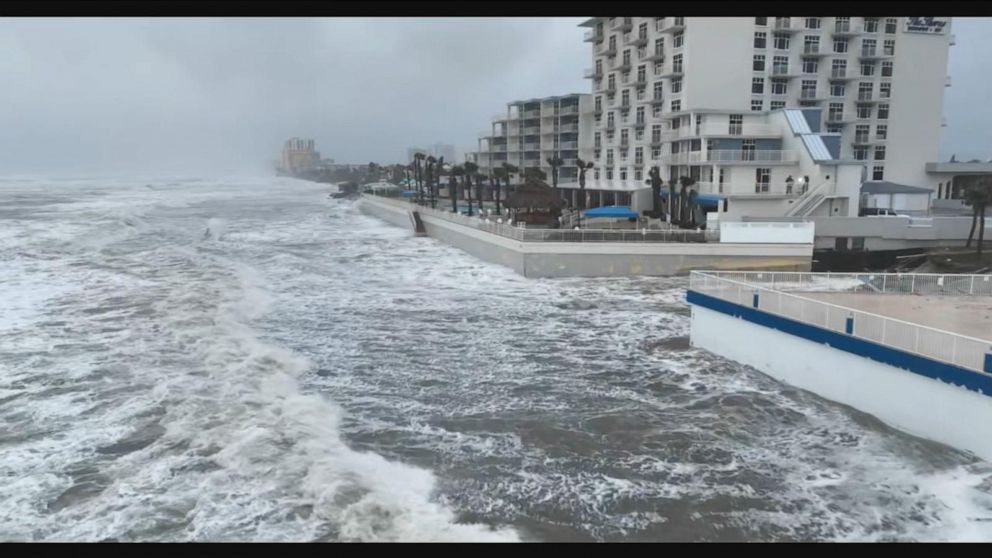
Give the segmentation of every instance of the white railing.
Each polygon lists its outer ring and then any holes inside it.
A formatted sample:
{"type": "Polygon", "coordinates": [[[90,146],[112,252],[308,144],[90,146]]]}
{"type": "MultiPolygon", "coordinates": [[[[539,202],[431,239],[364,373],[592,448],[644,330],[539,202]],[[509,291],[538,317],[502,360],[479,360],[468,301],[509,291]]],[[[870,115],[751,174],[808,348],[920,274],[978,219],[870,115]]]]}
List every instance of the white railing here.
{"type": "Polygon", "coordinates": [[[780,196],[791,195],[798,196],[800,192],[800,186],[792,183],[790,191],[790,184],[781,182],[762,184],[760,186],[753,182],[725,182],[722,184],[715,182],[697,182],[695,187],[700,193],[707,194],[721,194],[733,196],[780,196]]]}
{"type": "MultiPolygon", "coordinates": [[[[715,230],[700,231],[675,229],[669,230],[647,229],[602,229],[598,228],[566,229],[527,228],[497,221],[508,217],[489,214],[470,216],[452,212],[444,207],[451,204],[451,199],[439,199],[437,209],[415,204],[412,199],[377,196],[368,196],[375,201],[418,212],[421,214],[472,227],[482,231],[523,242],[613,242],[702,243],[719,241],[719,231],[715,230]]],[[[459,199],[459,205],[463,207],[464,201],[459,199]]],[[[584,216],[581,221],[587,222],[584,216]]]]}
{"type": "Polygon", "coordinates": [[[670,164],[684,164],[702,162],[763,162],[767,163],[780,162],[788,163],[797,161],[796,152],[789,150],[710,150],[712,151],[684,152],[665,156],[665,160],[670,164]]]}
{"type": "Polygon", "coordinates": [[[847,335],[848,318],[853,320],[852,336],[893,348],[962,367],[983,374],[985,355],[992,350],[992,341],[967,336],[801,296],[793,292],[831,291],[850,293],[876,293],[880,280],[884,293],[908,294],[924,290],[926,294],[978,295],[973,286],[977,277],[985,296],[992,295],[992,280],[986,281],[987,276],[959,276],[920,274],[858,274],[766,272],[730,272],[692,271],[690,275],[690,290],[847,335]],[[963,293],[965,284],[972,290],[963,293]]]}

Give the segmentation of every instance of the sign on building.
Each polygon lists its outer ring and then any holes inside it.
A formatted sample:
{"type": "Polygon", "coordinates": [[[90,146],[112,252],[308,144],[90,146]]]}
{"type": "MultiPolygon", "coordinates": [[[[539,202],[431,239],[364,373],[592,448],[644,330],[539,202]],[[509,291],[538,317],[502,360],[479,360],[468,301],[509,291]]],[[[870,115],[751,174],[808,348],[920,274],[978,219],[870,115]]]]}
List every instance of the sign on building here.
{"type": "Polygon", "coordinates": [[[912,33],[945,34],[948,21],[947,18],[927,17],[907,17],[905,20],[905,32],[912,33]]]}

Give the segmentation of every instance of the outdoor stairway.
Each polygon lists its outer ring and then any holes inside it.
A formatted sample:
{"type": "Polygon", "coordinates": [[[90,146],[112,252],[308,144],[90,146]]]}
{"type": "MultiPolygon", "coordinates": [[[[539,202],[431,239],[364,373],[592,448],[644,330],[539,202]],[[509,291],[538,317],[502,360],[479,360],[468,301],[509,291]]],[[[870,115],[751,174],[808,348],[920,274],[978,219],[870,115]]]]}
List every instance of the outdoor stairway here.
{"type": "Polygon", "coordinates": [[[786,215],[790,217],[807,217],[827,198],[829,183],[824,182],[808,190],[798,198],[787,212],[786,215]]]}

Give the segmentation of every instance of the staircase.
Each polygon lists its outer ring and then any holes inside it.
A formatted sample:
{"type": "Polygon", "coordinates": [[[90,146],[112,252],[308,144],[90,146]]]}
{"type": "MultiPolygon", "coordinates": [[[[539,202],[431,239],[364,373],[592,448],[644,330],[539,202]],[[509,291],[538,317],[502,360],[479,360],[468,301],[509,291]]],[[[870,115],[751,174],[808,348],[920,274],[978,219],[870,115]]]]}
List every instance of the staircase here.
{"type": "Polygon", "coordinates": [[[830,185],[828,181],[808,190],[798,198],[795,201],[792,206],[785,214],[790,217],[807,217],[826,199],[830,185]]]}

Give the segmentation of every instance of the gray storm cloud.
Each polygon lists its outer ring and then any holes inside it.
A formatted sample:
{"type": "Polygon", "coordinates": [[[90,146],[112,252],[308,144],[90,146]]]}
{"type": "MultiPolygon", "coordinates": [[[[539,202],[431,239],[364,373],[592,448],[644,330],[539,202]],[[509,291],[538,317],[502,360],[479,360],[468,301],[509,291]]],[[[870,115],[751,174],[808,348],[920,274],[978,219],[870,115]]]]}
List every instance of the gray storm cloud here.
{"type": "MultiPolygon", "coordinates": [[[[402,161],[407,147],[441,141],[466,149],[474,148],[477,132],[487,128],[490,115],[502,110],[508,100],[590,90],[581,70],[591,64],[588,43],[582,43],[581,18],[158,18],[64,18],[24,19],[0,19],[0,172],[88,172],[92,171],[233,172],[267,171],[283,140],[290,136],[314,137],[323,155],[347,163],[402,161]]],[[[957,44],[951,51],[952,86],[947,92],[941,156],[992,158],[992,115],[985,100],[992,63],[983,53],[991,42],[992,19],[956,19],[957,44]]]]}

